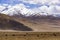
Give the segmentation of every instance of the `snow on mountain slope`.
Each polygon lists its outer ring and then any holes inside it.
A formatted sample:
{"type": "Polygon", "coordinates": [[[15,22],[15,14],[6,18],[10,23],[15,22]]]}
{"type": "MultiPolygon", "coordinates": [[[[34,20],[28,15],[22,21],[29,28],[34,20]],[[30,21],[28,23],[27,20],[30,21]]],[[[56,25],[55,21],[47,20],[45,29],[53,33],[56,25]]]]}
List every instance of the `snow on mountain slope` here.
{"type": "Polygon", "coordinates": [[[48,7],[44,5],[40,7],[36,8],[32,8],[32,9],[27,8],[24,4],[17,4],[15,5],[11,6],[13,5],[4,6],[0,5],[0,13],[5,13],[3,14],[11,15],[21,13],[21,14],[27,16],[34,15],[38,14],[37,15],[41,14],[39,15],[54,15],[55,16],[60,15],[60,11],[59,13],[60,9],[60,7],[58,6],[52,6],[48,7]]]}
{"type": "Polygon", "coordinates": [[[2,9],[1,13],[8,14],[6,15],[11,15],[21,13],[23,15],[28,16],[38,14],[43,15],[47,15],[47,14],[43,12],[38,8],[30,9],[27,8],[22,4],[18,5],[12,6],[8,6],[3,9],[2,9]]]}
{"type": "MultiPolygon", "coordinates": [[[[3,6],[2,5],[3,9],[0,9],[0,13],[3,13],[9,15],[18,14],[18,12],[22,14],[22,15],[26,15],[27,16],[33,14],[31,13],[35,13],[30,9],[28,9],[24,6],[26,5],[21,4],[17,5],[19,4],[12,6],[5,6],[7,7],[3,6]]],[[[0,8],[1,8],[1,7],[0,6],[0,8]]]]}

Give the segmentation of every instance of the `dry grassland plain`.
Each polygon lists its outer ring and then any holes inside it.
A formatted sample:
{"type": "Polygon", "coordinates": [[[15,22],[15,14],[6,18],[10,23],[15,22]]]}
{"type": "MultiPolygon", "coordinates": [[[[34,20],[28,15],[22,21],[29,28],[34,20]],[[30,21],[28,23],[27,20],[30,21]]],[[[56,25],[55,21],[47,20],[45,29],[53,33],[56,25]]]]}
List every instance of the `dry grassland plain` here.
{"type": "Polygon", "coordinates": [[[60,32],[0,32],[0,40],[60,40],[60,32]]]}

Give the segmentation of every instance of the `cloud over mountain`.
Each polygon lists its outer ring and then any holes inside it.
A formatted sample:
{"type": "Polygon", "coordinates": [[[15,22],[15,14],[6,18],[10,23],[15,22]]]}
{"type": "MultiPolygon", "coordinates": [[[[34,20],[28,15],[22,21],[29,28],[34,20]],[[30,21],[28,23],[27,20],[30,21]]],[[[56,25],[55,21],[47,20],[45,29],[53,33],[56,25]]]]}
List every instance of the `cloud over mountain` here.
{"type": "Polygon", "coordinates": [[[9,15],[17,14],[19,12],[24,15],[27,14],[27,16],[35,13],[37,13],[37,14],[40,13],[42,15],[44,14],[44,15],[47,15],[48,12],[48,15],[55,15],[55,14],[60,14],[60,0],[13,0],[14,1],[10,0],[11,1],[11,4],[7,4],[6,2],[5,4],[0,4],[0,11],[1,13],[9,14],[9,15]],[[39,5],[38,7],[36,6],[35,8],[34,6],[31,6],[33,4],[33,5],[37,5],[37,4],[39,5]],[[11,5],[11,4],[14,4],[14,5],[11,5]],[[18,4],[17,2],[19,2],[18,4]],[[14,3],[16,3],[15,5],[14,3]],[[27,4],[27,5],[26,5],[27,4]],[[30,6],[31,6],[31,7],[30,6]],[[28,7],[28,8],[27,7],[28,7]],[[30,7],[30,8],[29,7],[30,7]],[[33,8],[32,7],[33,7],[33,8]]]}

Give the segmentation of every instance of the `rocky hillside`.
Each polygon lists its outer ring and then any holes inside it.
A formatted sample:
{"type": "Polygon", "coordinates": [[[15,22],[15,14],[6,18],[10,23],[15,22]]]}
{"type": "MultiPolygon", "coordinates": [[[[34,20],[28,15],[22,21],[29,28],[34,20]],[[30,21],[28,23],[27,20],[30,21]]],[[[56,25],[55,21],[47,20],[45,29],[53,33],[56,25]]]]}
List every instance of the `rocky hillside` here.
{"type": "Polygon", "coordinates": [[[12,30],[25,31],[32,31],[32,29],[19,22],[15,20],[15,18],[8,16],[4,14],[0,14],[0,30],[12,30]]]}
{"type": "Polygon", "coordinates": [[[45,32],[49,31],[47,32],[51,31],[55,32],[53,31],[57,32],[60,31],[60,17],[55,17],[51,15],[47,15],[49,16],[34,16],[26,17],[22,17],[18,18],[17,16],[17,21],[18,21],[31,28],[35,31],[43,32],[41,31],[45,32]]]}

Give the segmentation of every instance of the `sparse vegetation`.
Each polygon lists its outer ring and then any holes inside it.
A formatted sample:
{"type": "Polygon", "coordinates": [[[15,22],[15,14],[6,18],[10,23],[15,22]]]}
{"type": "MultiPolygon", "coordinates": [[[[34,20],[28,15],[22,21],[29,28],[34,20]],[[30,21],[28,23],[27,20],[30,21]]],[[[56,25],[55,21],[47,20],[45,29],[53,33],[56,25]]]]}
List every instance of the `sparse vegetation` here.
{"type": "Polygon", "coordinates": [[[0,40],[60,40],[60,32],[0,32],[0,40]]]}

